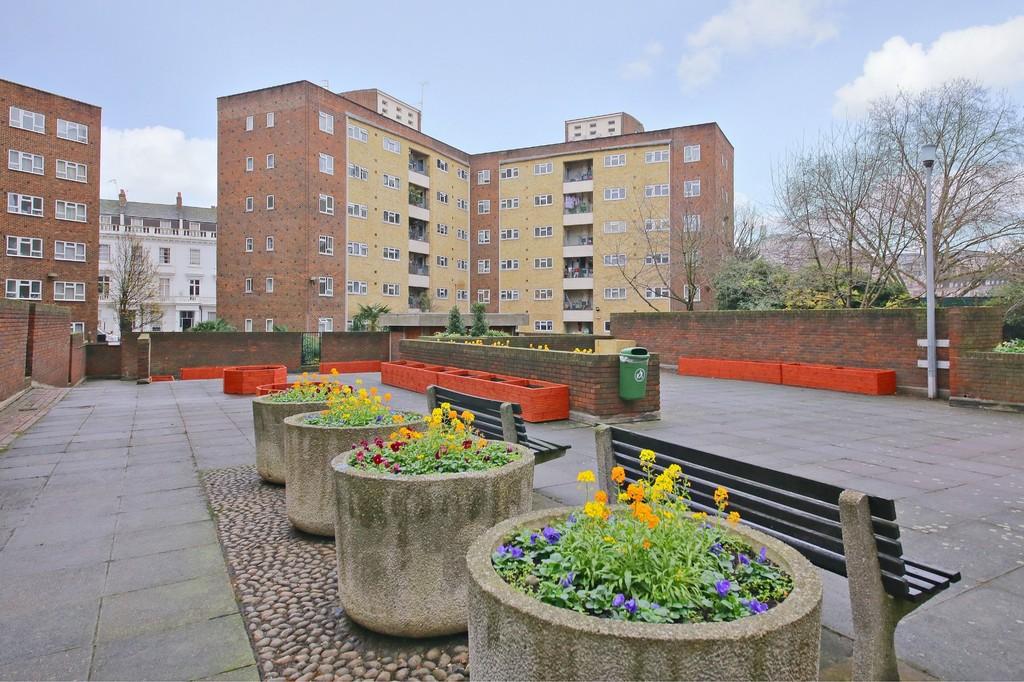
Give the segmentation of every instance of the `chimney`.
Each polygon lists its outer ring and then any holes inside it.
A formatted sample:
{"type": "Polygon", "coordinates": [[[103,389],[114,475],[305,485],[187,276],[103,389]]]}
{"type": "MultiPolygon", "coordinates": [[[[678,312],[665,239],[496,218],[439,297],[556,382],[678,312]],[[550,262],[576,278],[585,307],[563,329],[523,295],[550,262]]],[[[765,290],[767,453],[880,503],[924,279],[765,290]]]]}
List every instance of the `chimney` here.
{"type": "Polygon", "coordinates": [[[176,203],[177,207],[179,210],[181,209],[183,204],[181,191],[177,192],[176,203]]]}
{"type": "Polygon", "coordinates": [[[118,199],[120,207],[124,208],[127,202],[126,194],[123,188],[119,192],[119,197],[118,199]]]}

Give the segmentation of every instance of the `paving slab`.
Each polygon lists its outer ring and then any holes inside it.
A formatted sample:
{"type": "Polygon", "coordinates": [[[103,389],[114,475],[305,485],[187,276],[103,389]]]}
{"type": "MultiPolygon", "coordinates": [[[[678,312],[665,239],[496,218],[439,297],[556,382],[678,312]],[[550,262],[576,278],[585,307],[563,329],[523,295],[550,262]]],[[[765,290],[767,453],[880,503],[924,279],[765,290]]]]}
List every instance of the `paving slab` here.
{"type": "Polygon", "coordinates": [[[204,575],[223,573],[225,569],[219,544],[208,544],[112,561],[109,566],[105,590],[105,594],[114,594],[182,581],[204,575]]]}
{"type": "Polygon", "coordinates": [[[0,680],[83,680],[88,678],[92,654],[92,647],[82,646],[39,656],[16,660],[0,665],[0,680]]]}

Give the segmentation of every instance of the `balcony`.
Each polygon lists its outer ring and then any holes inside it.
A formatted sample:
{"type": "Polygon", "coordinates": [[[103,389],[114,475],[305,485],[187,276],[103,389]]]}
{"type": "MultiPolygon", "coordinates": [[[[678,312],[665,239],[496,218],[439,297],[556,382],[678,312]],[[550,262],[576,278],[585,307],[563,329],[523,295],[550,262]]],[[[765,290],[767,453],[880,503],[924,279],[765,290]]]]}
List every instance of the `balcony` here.
{"type": "Polygon", "coordinates": [[[418,152],[413,151],[409,153],[408,174],[408,180],[411,185],[418,185],[425,188],[430,188],[429,169],[429,157],[418,152]]]}
{"type": "Polygon", "coordinates": [[[593,257],[593,245],[592,242],[588,244],[583,244],[563,245],[563,257],[568,258],[576,258],[593,257]]]}
{"type": "Polygon", "coordinates": [[[563,311],[563,322],[594,322],[594,311],[591,309],[585,309],[571,310],[567,309],[563,311]]]}
{"type": "Polygon", "coordinates": [[[409,217],[423,221],[429,221],[429,213],[427,192],[421,188],[410,185],[408,194],[409,208],[409,217]]]}
{"type": "Polygon", "coordinates": [[[572,257],[564,259],[563,276],[563,289],[568,290],[580,290],[593,289],[593,261],[592,257],[572,257]]]}
{"type": "Polygon", "coordinates": [[[593,197],[592,192],[566,194],[564,198],[563,211],[563,225],[565,226],[593,224],[593,197]]]}
{"type": "Polygon", "coordinates": [[[591,160],[584,161],[565,163],[563,179],[563,192],[567,194],[593,191],[593,165],[591,160]]]}
{"type": "Polygon", "coordinates": [[[563,256],[566,258],[592,258],[593,254],[593,237],[592,230],[589,226],[581,229],[566,229],[563,241],[563,256]]]}
{"type": "Polygon", "coordinates": [[[408,249],[410,253],[416,253],[429,255],[430,251],[430,246],[425,232],[415,232],[410,229],[409,238],[408,249]]]}

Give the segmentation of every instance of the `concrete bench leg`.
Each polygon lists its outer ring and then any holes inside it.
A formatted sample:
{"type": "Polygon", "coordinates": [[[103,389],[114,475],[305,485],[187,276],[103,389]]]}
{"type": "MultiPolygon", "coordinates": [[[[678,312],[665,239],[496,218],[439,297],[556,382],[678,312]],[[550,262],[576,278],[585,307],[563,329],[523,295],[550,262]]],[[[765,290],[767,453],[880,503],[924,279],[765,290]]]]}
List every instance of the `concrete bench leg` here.
{"type": "Polygon", "coordinates": [[[896,598],[886,593],[882,580],[867,495],[858,491],[844,490],[838,499],[854,629],[853,680],[899,680],[894,634],[899,620],[920,605],[896,598]]]}
{"type": "Polygon", "coordinates": [[[428,386],[426,391],[427,405],[427,412],[430,413],[433,409],[437,407],[436,392],[436,387],[433,385],[428,386]]]}
{"type": "Polygon", "coordinates": [[[596,427],[595,432],[595,450],[597,458],[597,481],[600,489],[605,491],[611,503],[616,503],[618,490],[611,480],[611,470],[614,466],[614,453],[611,429],[608,425],[603,424],[596,427]]]}
{"type": "Polygon", "coordinates": [[[515,417],[513,404],[509,402],[503,402],[500,406],[500,417],[504,441],[516,444],[518,443],[518,435],[515,424],[515,417]]]}

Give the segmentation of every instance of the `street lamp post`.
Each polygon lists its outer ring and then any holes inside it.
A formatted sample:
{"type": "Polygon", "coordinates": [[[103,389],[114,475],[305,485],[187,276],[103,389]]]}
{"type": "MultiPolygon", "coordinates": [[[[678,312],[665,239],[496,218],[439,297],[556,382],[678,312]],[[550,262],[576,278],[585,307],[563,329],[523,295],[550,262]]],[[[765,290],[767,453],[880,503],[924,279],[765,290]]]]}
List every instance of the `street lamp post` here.
{"type": "Polygon", "coordinates": [[[927,318],[926,326],[927,340],[927,384],[928,398],[933,399],[937,397],[937,361],[935,320],[936,312],[934,257],[934,242],[931,203],[931,189],[932,175],[936,152],[936,144],[926,144],[921,146],[920,151],[921,160],[925,168],[926,179],[925,184],[925,211],[926,229],[925,238],[926,274],[926,296],[927,318]]]}

